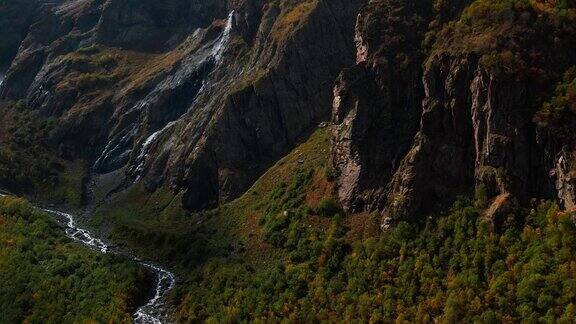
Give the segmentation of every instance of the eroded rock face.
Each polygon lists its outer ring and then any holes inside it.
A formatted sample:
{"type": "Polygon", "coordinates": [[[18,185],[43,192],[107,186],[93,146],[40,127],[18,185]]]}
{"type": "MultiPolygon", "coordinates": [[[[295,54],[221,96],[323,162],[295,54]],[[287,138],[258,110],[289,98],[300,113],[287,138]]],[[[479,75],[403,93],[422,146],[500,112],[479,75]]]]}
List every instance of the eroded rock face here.
{"type": "Polygon", "coordinates": [[[386,200],[386,187],[410,146],[418,128],[423,92],[421,81],[421,65],[423,58],[418,48],[421,41],[432,11],[430,3],[424,2],[396,1],[370,1],[362,10],[357,22],[355,38],[357,49],[357,65],[343,71],[337,82],[334,92],[333,121],[336,125],[333,136],[333,164],[340,174],[338,194],[345,209],[350,212],[382,209],[386,200]]]}
{"type": "Polygon", "coordinates": [[[544,166],[535,164],[532,156],[538,156],[534,128],[531,122],[533,111],[530,107],[532,86],[529,81],[494,74],[480,65],[475,55],[454,56],[450,55],[439,55],[431,59],[424,74],[426,94],[423,104],[422,127],[411,150],[393,180],[387,211],[390,217],[416,217],[420,213],[427,213],[439,204],[450,204],[457,195],[470,193],[476,185],[485,185],[490,197],[509,192],[515,197],[526,200],[542,189],[539,182],[534,180],[544,171],[544,166]]]}
{"type": "MultiPolygon", "coordinates": [[[[329,118],[332,99],[332,84],[341,68],[352,63],[354,59],[354,48],[352,42],[354,19],[360,2],[340,1],[318,1],[306,20],[296,32],[286,39],[277,30],[284,14],[272,5],[262,15],[262,21],[250,51],[246,56],[235,57],[241,61],[236,64],[225,57],[218,64],[227,64],[226,69],[214,73],[225,74],[215,83],[207,82],[208,86],[223,87],[227,94],[220,98],[216,90],[206,90],[198,99],[187,116],[187,126],[167,141],[173,148],[163,162],[161,158],[153,162],[154,173],[158,175],[161,168],[168,170],[169,182],[175,187],[188,188],[184,196],[188,206],[200,208],[208,201],[223,201],[240,195],[271,165],[288,151],[297,141],[320,122],[329,118]],[[198,192],[212,187],[205,195],[211,195],[210,199],[200,196],[198,192]],[[179,145],[184,139],[193,145],[179,145]],[[237,79],[244,80],[245,84],[238,85],[237,79]],[[198,124],[199,119],[207,125],[198,124]]],[[[245,35],[250,33],[242,32],[235,12],[231,33],[245,35]]]]}
{"type": "Polygon", "coordinates": [[[575,168],[573,155],[565,151],[560,153],[556,160],[555,166],[551,171],[551,176],[555,181],[555,188],[557,192],[559,201],[566,210],[573,211],[576,209],[576,178],[574,172],[575,168]]]}
{"type": "MultiPolygon", "coordinates": [[[[486,42],[478,43],[477,34],[447,28],[437,35],[437,40],[430,50],[420,47],[426,31],[434,28],[446,16],[457,16],[460,9],[440,11],[435,17],[431,17],[414,4],[383,0],[370,1],[359,18],[356,36],[358,65],[343,72],[336,85],[333,115],[336,126],[333,137],[333,162],[339,172],[339,196],[347,211],[377,211],[383,214],[382,227],[388,227],[401,220],[417,221],[434,210],[451,204],[458,195],[471,195],[475,187],[482,186],[490,198],[506,196],[506,201],[525,203],[531,198],[550,198],[556,195],[548,170],[559,167],[553,158],[564,143],[549,144],[539,139],[533,119],[544,98],[549,97],[558,78],[575,61],[566,54],[574,52],[572,26],[544,20],[536,24],[537,14],[528,10],[508,17],[513,23],[508,22],[484,35],[492,47],[483,47],[486,42]],[[390,21],[380,21],[364,17],[388,17],[390,21]],[[362,30],[372,23],[379,27],[362,30]],[[428,59],[420,56],[428,50],[428,59]],[[388,48],[397,57],[388,55],[388,48]],[[399,58],[406,58],[404,66],[399,58]]],[[[564,200],[571,201],[565,188],[572,188],[566,180],[569,167],[564,166],[564,171],[555,170],[557,186],[564,200]]],[[[459,1],[461,8],[467,4],[459,1]]],[[[418,5],[425,8],[425,2],[418,5]]]]}
{"type": "Polygon", "coordinates": [[[355,21],[362,0],[196,1],[175,0],[163,1],[70,0],[50,8],[34,23],[9,71],[0,93],[3,98],[13,100],[24,99],[30,109],[39,109],[44,115],[59,118],[52,140],[55,147],[64,157],[87,159],[98,174],[125,170],[124,187],[143,181],[150,190],[166,184],[175,192],[184,192],[184,204],[191,209],[201,209],[235,197],[242,193],[271,165],[291,149],[298,140],[330,116],[333,83],[341,69],[354,63],[355,53],[353,38],[355,21]]]}
{"type": "MultiPolygon", "coordinates": [[[[571,34],[565,29],[560,28],[556,38],[538,42],[534,38],[543,30],[532,30],[527,27],[521,29],[530,36],[522,41],[524,46],[515,54],[526,65],[510,74],[510,67],[494,67],[488,57],[472,52],[435,52],[428,60],[423,79],[426,95],[423,101],[423,111],[421,127],[414,144],[392,181],[387,204],[383,211],[385,221],[404,219],[414,220],[438,207],[451,203],[458,195],[471,193],[476,186],[483,186],[490,198],[504,195],[526,206],[530,198],[552,198],[554,190],[548,174],[552,164],[549,152],[554,150],[538,139],[533,116],[542,104],[542,98],[549,96],[554,83],[549,79],[550,75],[561,75],[562,71],[573,64],[573,60],[564,57],[564,52],[573,50],[571,34]],[[563,66],[559,66],[554,62],[563,62],[563,66]],[[542,53],[537,58],[533,53],[542,53]]],[[[519,36],[514,36],[515,30],[510,30],[499,40],[505,48],[511,42],[518,42],[519,36]]]]}
{"type": "Polygon", "coordinates": [[[338,194],[347,212],[380,211],[387,226],[401,219],[413,220],[482,184],[491,197],[507,197],[506,202],[559,195],[566,206],[573,204],[570,166],[558,161],[560,150],[573,144],[539,137],[532,117],[562,73],[575,62],[575,28],[560,21],[535,21],[544,15],[529,9],[496,20],[500,24],[480,37],[472,29],[452,30],[459,25],[441,25],[457,17],[470,0],[451,2],[451,6],[433,1],[381,0],[291,0],[197,1],[67,0],[38,6],[38,14],[31,16],[26,35],[0,89],[1,99],[18,100],[58,121],[52,136],[53,149],[68,158],[84,158],[98,174],[123,174],[119,191],[142,181],[150,191],[163,185],[183,195],[186,207],[199,210],[233,198],[244,192],[261,174],[321,122],[333,117],[333,163],[338,172],[338,194]],[[437,39],[426,36],[433,30],[437,39]]]}

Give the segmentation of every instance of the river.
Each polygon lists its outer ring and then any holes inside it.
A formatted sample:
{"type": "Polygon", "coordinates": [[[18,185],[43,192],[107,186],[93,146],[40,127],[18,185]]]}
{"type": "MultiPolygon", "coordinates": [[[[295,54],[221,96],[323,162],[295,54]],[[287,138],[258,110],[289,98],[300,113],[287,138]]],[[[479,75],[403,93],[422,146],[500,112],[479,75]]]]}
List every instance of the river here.
{"type": "MultiPolygon", "coordinates": [[[[152,262],[142,260],[127,253],[115,249],[110,245],[98,238],[89,231],[78,226],[76,221],[73,215],[52,209],[38,208],[43,211],[58,217],[58,221],[60,221],[66,226],[65,231],[66,235],[72,239],[100,252],[105,254],[114,253],[122,255],[136,262],[143,267],[147,268],[155,274],[156,278],[154,294],[147,300],[145,304],[138,308],[133,315],[134,323],[141,324],[160,324],[168,322],[168,312],[165,297],[168,292],[173,289],[176,281],[175,275],[168,270],[152,262]]],[[[0,197],[5,195],[0,192],[0,197]]]]}

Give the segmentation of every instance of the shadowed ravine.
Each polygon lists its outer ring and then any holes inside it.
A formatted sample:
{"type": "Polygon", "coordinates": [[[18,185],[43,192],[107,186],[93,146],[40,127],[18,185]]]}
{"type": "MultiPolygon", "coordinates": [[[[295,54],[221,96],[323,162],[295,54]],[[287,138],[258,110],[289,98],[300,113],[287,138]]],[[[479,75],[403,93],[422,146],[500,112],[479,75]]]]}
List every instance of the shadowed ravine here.
{"type": "MultiPolygon", "coordinates": [[[[133,315],[134,323],[145,324],[151,323],[156,324],[168,322],[167,309],[165,303],[165,296],[174,286],[176,279],[173,273],[151,262],[144,261],[127,253],[114,248],[106,243],[102,240],[93,236],[88,230],[78,227],[73,215],[55,210],[37,207],[39,209],[53,215],[57,216],[59,221],[66,226],[65,231],[66,235],[70,238],[102,253],[112,253],[119,254],[131,259],[154,273],[156,277],[153,295],[147,300],[145,304],[139,307],[133,315]]],[[[5,195],[0,192],[0,197],[5,195]]]]}

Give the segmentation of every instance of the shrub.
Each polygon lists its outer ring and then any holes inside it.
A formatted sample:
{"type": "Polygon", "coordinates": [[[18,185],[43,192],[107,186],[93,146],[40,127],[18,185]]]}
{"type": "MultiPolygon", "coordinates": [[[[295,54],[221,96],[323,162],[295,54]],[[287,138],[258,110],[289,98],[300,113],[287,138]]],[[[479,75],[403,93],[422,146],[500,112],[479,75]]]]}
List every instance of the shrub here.
{"type": "Polygon", "coordinates": [[[93,44],[93,45],[82,47],[77,50],[78,53],[84,55],[90,55],[98,53],[100,50],[97,45],[93,44]]]}
{"type": "Polygon", "coordinates": [[[326,198],[323,198],[318,205],[314,210],[314,213],[320,216],[327,217],[331,217],[337,215],[337,214],[342,212],[342,209],[340,205],[334,198],[330,197],[326,198]]]}
{"type": "Polygon", "coordinates": [[[576,115],[576,67],[572,67],[565,72],[563,80],[557,84],[554,94],[550,100],[544,103],[540,110],[536,114],[534,120],[541,127],[546,128],[552,131],[557,135],[564,137],[568,137],[572,136],[573,131],[572,127],[574,123],[574,118],[576,115]]]}
{"type": "Polygon", "coordinates": [[[97,56],[95,61],[98,66],[104,68],[108,69],[112,68],[117,65],[116,64],[116,59],[113,55],[106,53],[102,53],[97,56]]]}

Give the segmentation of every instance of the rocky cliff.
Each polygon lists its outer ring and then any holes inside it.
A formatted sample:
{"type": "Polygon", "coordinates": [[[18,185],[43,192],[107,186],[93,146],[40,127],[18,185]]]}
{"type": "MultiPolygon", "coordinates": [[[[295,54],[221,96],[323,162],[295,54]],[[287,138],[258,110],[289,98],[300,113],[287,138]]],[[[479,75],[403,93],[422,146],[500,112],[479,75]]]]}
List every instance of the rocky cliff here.
{"type": "Polygon", "coordinates": [[[115,184],[106,191],[120,190],[137,182],[144,182],[149,190],[165,185],[175,192],[184,192],[184,202],[189,208],[198,209],[239,196],[260,175],[322,121],[329,119],[333,84],[340,70],[353,64],[355,56],[353,33],[356,16],[362,1],[291,0],[275,1],[250,0],[246,1],[133,1],[71,0],[44,6],[31,25],[16,57],[12,63],[0,92],[5,100],[24,100],[26,106],[58,121],[50,139],[55,151],[67,158],[84,158],[97,174],[114,174],[115,184]]]}
{"type": "MultiPolygon", "coordinates": [[[[335,90],[334,119],[338,126],[334,136],[334,164],[339,171],[340,197],[345,207],[352,211],[365,210],[382,212],[384,227],[398,220],[417,220],[434,209],[452,202],[459,195],[479,190],[490,199],[496,196],[525,204],[532,198],[551,198],[559,194],[569,207],[573,197],[571,181],[567,181],[567,158],[560,156],[559,148],[572,147],[572,139],[541,135],[550,132],[537,126],[534,119],[564,72],[574,64],[574,20],[561,16],[556,5],[521,2],[506,4],[501,7],[489,2],[476,1],[462,13],[461,17],[441,28],[436,28],[443,11],[427,16],[433,9],[425,8],[420,13],[408,3],[390,11],[390,7],[400,1],[370,1],[368,15],[382,10],[394,13],[393,19],[377,24],[391,30],[399,40],[415,46],[412,52],[393,49],[392,54],[409,53],[403,62],[363,39],[373,37],[374,27],[363,31],[363,19],[359,20],[357,28],[357,50],[360,64],[354,69],[344,72],[335,90]],[[402,72],[393,77],[375,69],[379,62],[383,62],[402,72]],[[396,29],[403,24],[413,26],[407,33],[396,29]],[[365,61],[370,65],[372,76],[366,77],[365,61]],[[555,138],[553,148],[542,139],[555,138]],[[365,105],[364,100],[376,100],[365,105]]],[[[393,36],[375,38],[389,50],[393,36]]],[[[417,5],[425,7],[425,2],[417,5]]]]}
{"type": "Polygon", "coordinates": [[[386,185],[390,180],[410,146],[414,135],[418,129],[423,93],[421,80],[423,55],[420,46],[431,17],[432,9],[431,2],[391,1],[372,1],[363,8],[358,18],[355,37],[357,49],[357,65],[345,70],[339,77],[334,92],[333,122],[338,125],[334,130],[333,149],[333,161],[340,173],[339,184],[339,196],[345,208],[352,212],[382,209],[386,199],[386,185]]]}
{"type": "Polygon", "coordinates": [[[332,165],[336,169],[337,193],[346,212],[376,211],[383,216],[383,226],[401,220],[421,220],[421,216],[450,203],[459,195],[482,194],[495,208],[542,198],[555,198],[569,209],[574,205],[574,140],[570,133],[573,96],[571,67],[575,65],[574,4],[569,1],[487,1],[326,0],[162,1],[78,0],[41,2],[33,0],[4,4],[0,12],[3,18],[25,6],[32,8],[28,16],[0,20],[21,31],[6,48],[7,58],[19,47],[0,92],[4,101],[19,102],[55,122],[47,142],[51,149],[65,159],[86,161],[102,197],[141,184],[151,192],[161,187],[181,196],[187,209],[200,210],[240,196],[270,167],[322,122],[332,118],[332,165]]]}

